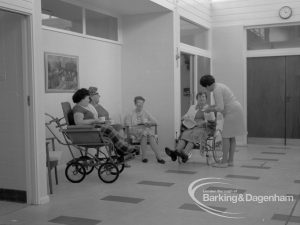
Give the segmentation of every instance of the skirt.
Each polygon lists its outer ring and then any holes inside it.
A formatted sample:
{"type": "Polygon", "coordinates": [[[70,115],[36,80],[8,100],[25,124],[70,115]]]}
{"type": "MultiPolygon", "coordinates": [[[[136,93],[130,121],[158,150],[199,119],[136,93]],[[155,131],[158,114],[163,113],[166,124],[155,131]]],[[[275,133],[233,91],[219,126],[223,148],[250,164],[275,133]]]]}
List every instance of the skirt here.
{"type": "Polygon", "coordinates": [[[181,139],[186,141],[194,143],[194,144],[201,143],[201,142],[206,140],[208,135],[207,130],[206,128],[196,127],[191,129],[185,130],[182,134],[182,135],[181,139]]]}
{"type": "Polygon", "coordinates": [[[142,138],[142,137],[146,136],[148,136],[146,137],[151,136],[155,137],[155,133],[154,133],[153,129],[149,128],[150,127],[146,127],[140,126],[142,127],[136,127],[132,128],[131,127],[129,131],[131,135],[133,135],[139,142],[142,138]]]}
{"type": "Polygon", "coordinates": [[[230,138],[238,136],[246,135],[247,133],[245,123],[242,106],[241,105],[238,101],[235,101],[231,103],[227,105],[226,105],[223,113],[224,121],[223,126],[222,137],[225,138],[230,138]]]}

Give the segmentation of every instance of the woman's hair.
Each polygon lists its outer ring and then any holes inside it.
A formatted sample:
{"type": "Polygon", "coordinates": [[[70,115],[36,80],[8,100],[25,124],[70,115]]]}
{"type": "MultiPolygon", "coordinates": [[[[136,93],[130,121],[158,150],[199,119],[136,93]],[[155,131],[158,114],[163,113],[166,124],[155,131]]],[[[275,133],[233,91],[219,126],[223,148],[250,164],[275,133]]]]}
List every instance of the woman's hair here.
{"type": "Polygon", "coordinates": [[[215,83],[215,78],[211,75],[205,75],[201,77],[200,81],[200,85],[204,87],[210,86],[211,85],[215,83]]]}
{"type": "Polygon", "coordinates": [[[201,91],[197,93],[196,98],[197,100],[199,100],[197,99],[203,95],[205,95],[206,96],[206,100],[207,98],[207,92],[201,91]]]}
{"type": "Polygon", "coordinates": [[[145,102],[145,99],[141,96],[136,96],[134,99],[134,104],[136,104],[138,100],[143,100],[141,101],[145,102]]]}
{"type": "Polygon", "coordinates": [[[78,90],[73,94],[72,99],[74,103],[78,103],[82,100],[87,96],[90,96],[89,91],[87,89],[83,88],[82,88],[78,90]]]}

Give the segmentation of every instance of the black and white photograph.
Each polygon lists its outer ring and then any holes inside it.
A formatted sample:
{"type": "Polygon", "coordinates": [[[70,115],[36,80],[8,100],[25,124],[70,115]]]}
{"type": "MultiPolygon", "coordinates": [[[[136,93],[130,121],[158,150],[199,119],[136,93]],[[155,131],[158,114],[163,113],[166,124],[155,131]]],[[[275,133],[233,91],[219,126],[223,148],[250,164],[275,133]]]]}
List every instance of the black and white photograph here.
{"type": "Polygon", "coordinates": [[[0,225],[300,225],[300,0],[36,0],[0,0],[0,158],[0,225]]]}

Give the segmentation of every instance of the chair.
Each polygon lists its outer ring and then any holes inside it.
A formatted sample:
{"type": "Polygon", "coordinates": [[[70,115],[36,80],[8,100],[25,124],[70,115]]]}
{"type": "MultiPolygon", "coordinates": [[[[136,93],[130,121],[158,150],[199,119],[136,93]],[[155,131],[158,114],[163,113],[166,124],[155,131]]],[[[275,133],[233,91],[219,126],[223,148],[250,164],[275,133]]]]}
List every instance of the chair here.
{"type": "Polygon", "coordinates": [[[55,141],[54,143],[55,138],[53,137],[48,137],[50,138],[46,138],[46,164],[48,171],[48,180],[49,184],[50,194],[53,194],[52,179],[51,172],[54,168],[56,185],[58,185],[58,181],[57,168],[58,163],[61,158],[62,152],[60,151],[56,151],[55,146],[55,141]],[[51,144],[52,148],[52,152],[49,148],[49,144],[51,144]]]}
{"type": "Polygon", "coordinates": [[[73,125],[75,125],[73,114],[71,106],[69,102],[62,102],[61,104],[64,116],[64,118],[66,122],[66,123],[68,126],[73,125]]]}
{"type": "MultiPolygon", "coordinates": [[[[223,126],[222,117],[220,114],[215,112],[215,121],[209,121],[208,125],[207,126],[213,128],[208,130],[212,131],[209,133],[207,138],[204,143],[203,149],[202,150],[201,149],[201,144],[199,143],[194,146],[193,150],[199,150],[201,154],[201,151],[204,150],[206,158],[206,161],[207,165],[211,165],[211,159],[213,158],[216,163],[220,163],[222,159],[222,130],[223,126]]],[[[183,132],[186,128],[183,128],[183,124],[181,124],[180,133],[179,137],[177,137],[177,132],[176,134],[176,138],[175,143],[177,144],[183,132]]],[[[179,156],[178,159],[178,163],[181,163],[181,160],[179,156]]],[[[189,157],[189,159],[192,155],[192,152],[190,152],[189,157]]]]}
{"type": "MultiPolygon", "coordinates": [[[[123,170],[125,160],[121,161],[119,160],[119,156],[111,139],[110,139],[102,134],[101,129],[102,124],[88,125],[75,125],[72,108],[69,102],[62,102],[61,104],[67,127],[63,129],[61,124],[58,125],[63,136],[65,143],[60,142],[68,147],[73,159],[68,162],[66,167],[65,174],[68,180],[74,183],[81,182],[86,176],[92,172],[94,168],[98,169],[98,175],[101,180],[107,183],[111,183],[115,181],[123,170]],[[89,152],[90,148],[96,149],[96,155],[89,152]],[[71,146],[81,154],[73,154],[71,146]],[[106,177],[108,174],[112,175],[113,179],[106,177]],[[74,178],[73,174],[82,175],[74,178]],[[103,146],[105,151],[100,150],[103,146]],[[117,171],[110,172],[115,169],[117,171]]],[[[58,121],[54,119],[53,121],[58,121]]]]}
{"type": "MultiPolygon", "coordinates": [[[[134,126],[130,126],[126,125],[125,128],[125,130],[126,138],[129,144],[132,145],[139,146],[140,148],[140,142],[135,136],[130,133],[130,128],[134,127],[134,126]]],[[[155,139],[158,144],[157,126],[157,124],[154,124],[150,126],[152,127],[150,128],[154,129],[155,139]]],[[[150,144],[149,140],[149,136],[148,138],[147,143],[148,146],[150,144]]],[[[135,126],[140,126],[141,125],[137,125],[135,126]]]]}

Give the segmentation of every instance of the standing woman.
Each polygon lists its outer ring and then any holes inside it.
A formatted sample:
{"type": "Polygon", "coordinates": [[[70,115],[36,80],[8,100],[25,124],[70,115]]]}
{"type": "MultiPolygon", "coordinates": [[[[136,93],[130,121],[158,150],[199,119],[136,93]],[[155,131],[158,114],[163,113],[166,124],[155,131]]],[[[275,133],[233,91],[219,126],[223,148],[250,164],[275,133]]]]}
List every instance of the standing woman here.
{"type": "Polygon", "coordinates": [[[222,164],[217,164],[214,166],[224,168],[229,166],[233,166],[234,155],[236,146],[236,136],[246,135],[245,123],[243,114],[243,110],[241,104],[237,100],[230,89],[225,85],[221,83],[215,83],[215,78],[211,75],[203,75],[200,80],[200,84],[208,90],[206,91],[213,92],[215,100],[215,105],[209,107],[204,110],[206,112],[212,112],[214,111],[222,113],[224,120],[222,135],[223,146],[222,147],[223,155],[222,164]]]}

